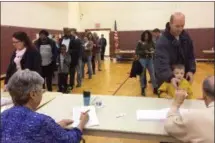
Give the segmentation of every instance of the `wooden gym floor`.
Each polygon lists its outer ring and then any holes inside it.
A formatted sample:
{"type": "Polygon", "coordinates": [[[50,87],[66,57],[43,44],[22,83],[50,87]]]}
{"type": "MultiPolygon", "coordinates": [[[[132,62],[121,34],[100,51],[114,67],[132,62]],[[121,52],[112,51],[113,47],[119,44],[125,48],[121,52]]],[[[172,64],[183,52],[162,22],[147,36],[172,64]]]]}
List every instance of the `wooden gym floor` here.
{"type": "MultiPolygon", "coordinates": [[[[74,88],[72,92],[73,93],[82,93],[84,89],[85,90],[90,90],[92,94],[108,95],[119,96],[141,96],[140,93],[141,89],[140,88],[139,78],[129,78],[129,75],[131,67],[131,62],[122,62],[114,63],[108,60],[107,60],[102,63],[102,71],[96,71],[96,75],[93,75],[93,77],[91,80],[87,78],[87,75],[86,75],[81,88],[74,88]]],[[[193,92],[196,97],[196,98],[201,97],[202,92],[201,87],[202,82],[204,78],[210,75],[214,75],[214,64],[208,63],[197,63],[197,71],[195,75],[193,85],[192,83],[193,91],[193,92]]],[[[159,141],[150,141],[142,140],[144,141],[130,139],[112,138],[97,137],[85,136],[87,143],[159,143],[159,141]]],[[[151,84],[148,84],[147,91],[146,89],[147,97],[154,97],[156,98],[158,96],[153,95],[152,91],[151,84]]],[[[55,85],[54,87],[54,91],[58,90],[57,89],[55,85]]],[[[149,79],[149,75],[147,73],[147,79],[149,79]]],[[[1,87],[3,87],[3,84],[1,84],[1,87]]]]}

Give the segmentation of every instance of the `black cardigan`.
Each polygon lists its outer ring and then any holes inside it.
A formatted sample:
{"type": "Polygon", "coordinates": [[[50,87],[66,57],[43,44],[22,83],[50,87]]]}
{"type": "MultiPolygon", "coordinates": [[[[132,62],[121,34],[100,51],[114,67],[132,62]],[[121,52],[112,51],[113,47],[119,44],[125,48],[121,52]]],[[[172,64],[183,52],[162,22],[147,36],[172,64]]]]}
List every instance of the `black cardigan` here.
{"type": "MultiPolygon", "coordinates": [[[[36,48],[28,48],[23,56],[22,60],[21,61],[21,68],[24,69],[22,70],[27,69],[38,72],[40,75],[41,73],[41,62],[42,62],[40,53],[38,51],[36,48]]],[[[9,83],[8,82],[8,81],[13,74],[17,71],[15,61],[14,63],[14,59],[16,55],[16,51],[14,51],[11,57],[9,65],[6,73],[5,84],[9,83]]]]}

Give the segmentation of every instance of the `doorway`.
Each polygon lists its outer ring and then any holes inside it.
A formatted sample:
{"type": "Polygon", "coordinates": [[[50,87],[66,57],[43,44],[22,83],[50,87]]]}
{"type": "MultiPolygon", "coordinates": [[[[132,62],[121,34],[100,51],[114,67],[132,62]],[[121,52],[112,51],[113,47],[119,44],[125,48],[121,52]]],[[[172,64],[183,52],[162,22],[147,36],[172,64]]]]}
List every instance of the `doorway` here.
{"type": "Polygon", "coordinates": [[[94,33],[95,31],[95,34],[96,32],[99,37],[100,38],[101,38],[101,34],[103,34],[105,39],[106,39],[106,43],[107,43],[105,51],[105,57],[109,57],[110,55],[110,31],[108,28],[107,30],[105,29],[106,30],[100,29],[102,30],[98,29],[88,29],[90,30],[86,30],[91,32],[94,33]]]}

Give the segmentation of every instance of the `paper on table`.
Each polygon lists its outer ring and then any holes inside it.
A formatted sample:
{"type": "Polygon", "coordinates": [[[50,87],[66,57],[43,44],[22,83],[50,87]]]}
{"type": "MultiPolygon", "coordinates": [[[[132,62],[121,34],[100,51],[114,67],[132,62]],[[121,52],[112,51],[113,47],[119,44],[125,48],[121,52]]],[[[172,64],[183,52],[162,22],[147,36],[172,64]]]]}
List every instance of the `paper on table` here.
{"type": "Polygon", "coordinates": [[[99,122],[97,116],[96,111],[94,106],[85,106],[83,107],[77,107],[73,108],[73,120],[74,122],[72,126],[75,127],[77,127],[79,125],[80,121],[80,116],[82,112],[87,112],[85,111],[89,110],[88,115],[89,113],[89,120],[87,124],[86,123],[86,127],[89,127],[99,125],[99,122]]]}
{"type": "MultiPolygon", "coordinates": [[[[166,109],[152,110],[137,110],[136,114],[137,116],[137,120],[161,120],[166,119],[167,114],[169,110],[169,108],[164,108],[166,109]]],[[[188,111],[188,109],[180,109],[180,113],[183,113],[188,111]]]]}

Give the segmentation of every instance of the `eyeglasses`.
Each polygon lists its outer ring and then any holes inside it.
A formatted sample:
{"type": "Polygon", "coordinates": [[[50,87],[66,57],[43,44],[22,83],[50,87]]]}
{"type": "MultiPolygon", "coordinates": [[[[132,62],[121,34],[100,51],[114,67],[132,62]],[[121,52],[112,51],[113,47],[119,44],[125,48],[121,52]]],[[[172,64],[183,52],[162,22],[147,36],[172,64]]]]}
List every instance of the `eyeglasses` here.
{"type": "Polygon", "coordinates": [[[22,42],[20,41],[12,41],[13,44],[16,44],[22,42]]]}
{"type": "Polygon", "coordinates": [[[34,92],[36,92],[42,94],[43,94],[47,91],[44,89],[40,89],[34,92]]]}

